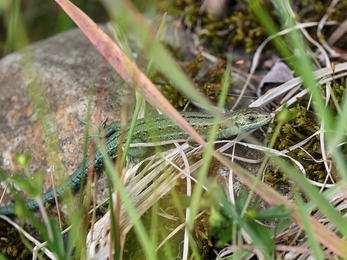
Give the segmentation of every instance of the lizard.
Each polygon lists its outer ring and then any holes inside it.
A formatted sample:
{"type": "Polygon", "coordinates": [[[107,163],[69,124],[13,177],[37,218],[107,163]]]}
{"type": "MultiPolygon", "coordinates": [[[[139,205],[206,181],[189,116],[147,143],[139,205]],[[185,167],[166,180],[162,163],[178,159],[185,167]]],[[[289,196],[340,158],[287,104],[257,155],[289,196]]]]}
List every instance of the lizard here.
{"type": "MultiPolygon", "coordinates": [[[[268,123],[271,119],[271,114],[256,106],[251,108],[236,110],[232,112],[228,110],[224,110],[222,114],[223,116],[218,123],[218,128],[216,136],[216,140],[226,139],[236,135],[256,129],[268,123]]],[[[190,136],[168,118],[163,115],[151,116],[150,121],[143,118],[138,120],[134,129],[132,136],[131,144],[170,141],[168,140],[188,139],[188,143],[194,141],[190,136]]],[[[80,166],[75,172],[54,189],[58,200],[69,190],[76,192],[87,179],[90,164],[90,160],[86,159],[85,164],[80,166]]],[[[181,115],[206,141],[210,133],[210,130],[215,119],[214,116],[208,114],[195,112],[181,112],[181,115]]],[[[111,158],[117,157],[118,146],[121,133],[120,123],[117,120],[105,128],[105,135],[106,141],[105,145],[107,155],[111,158]]],[[[131,162],[134,159],[144,158],[152,147],[130,147],[127,155],[131,162]]],[[[96,149],[94,157],[94,171],[99,172],[103,169],[104,163],[104,159],[100,147],[96,149]]],[[[50,189],[42,195],[41,200],[43,204],[49,203],[54,205],[55,201],[55,196],[54,191],[50,189]]],[[[0,215],[15,215],[14,205],[0,207],[0,215]]],[[[33,211],[38,210],[38,201],[31,199],[26,202],[26,207],[33,211]]],[[[130,127],[128,126],[124,134],[127,139],[131,128],[130,127]]]]}

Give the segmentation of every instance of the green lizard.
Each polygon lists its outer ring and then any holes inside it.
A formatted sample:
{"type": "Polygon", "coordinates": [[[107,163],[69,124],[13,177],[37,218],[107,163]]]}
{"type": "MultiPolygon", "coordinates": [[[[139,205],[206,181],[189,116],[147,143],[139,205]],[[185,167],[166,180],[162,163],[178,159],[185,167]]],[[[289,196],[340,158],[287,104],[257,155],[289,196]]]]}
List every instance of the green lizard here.
{"type": "MultiPolygon", "coordinates": [[[[217,140],[225,139],[238,134],[256,129],[266,124],[270,121],[271,117],[269,113],[259,108],[250,108],[231,112],[227,110],[223,112],[223,117],[218,123],[218,131],[216,137],[217,140]]],[[[151,118],[152,123],[147,124],[148,120],[143,119],[139,119],[136,124],[132,137],[131,144],[142,143],[161,142],[165,141],[183,139],[188,139],[188,142],[193,141],[189,135],[163,115],[158,115],[151,118]]],[[[69,178],[56,187],[56,195],[59,200],[68,190],[77,191],[80,187],[87,178],[90,162],[88,158],[84,165],[80,166],[69,178]]],[[[214,119],[213,115],[193,112],[182,112],[181,114],[194,129],[207,141],[214,119]]],[[[114,122],[105,129],[106,145],[106,153],[111,158],[116,158],[120,135],[120,122],[114,122]]],[[[132,159],[144,158],[152,147],[130,147],[127,158],[132,159]]],[[[99,148],[97,149],[94,158],[94,168],[97,172],[102,170],[104,165],[104,158],[99,148]]],[[[42,204],[50,203],[51,204],[55,203],[55,197],[52,189],[42,195],[42,204]]],[[[14,206],[10,206],[0,207],[0,215],[15,215],[14,206]]],[[[38,204],[36,200],[31,199],[26,202],[27,208],[31,210],[38,210],[38,204]]],[[[125,132],[126,139],[129,132],[129,127],[125,132]]]]}

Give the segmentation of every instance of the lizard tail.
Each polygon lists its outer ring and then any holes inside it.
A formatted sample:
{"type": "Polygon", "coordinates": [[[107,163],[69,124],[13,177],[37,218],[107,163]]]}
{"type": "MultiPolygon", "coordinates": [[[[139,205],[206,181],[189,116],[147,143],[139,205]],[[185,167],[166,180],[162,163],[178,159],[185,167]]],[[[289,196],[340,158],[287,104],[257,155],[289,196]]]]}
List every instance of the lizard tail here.
{"type": "MultiPolygon", "coordinates": [[[[80,187],[80,186],[84,184],[88,176],[88,172],[89,160],[87,160],[84,167],[80,166],[69,178],[56,187],[55,192],[51,189],[44,193],[41,198],[42,204],[44,205],[48,203],[51,204],[55,204],[55,196],[59,201],[62,196],[68,192],[69,190],[73,192],[77,191],[80,187]]],[[[15,210],[13,205],[8,206],[0,207],[0,215],[4,215],[9,216],[16,215],[15,210]]],[[[31,199],[26,202],[27,209],[34,211],[38,210],[39,206],[38,201],[31,199]]]]}
{"type": "Polygon", "coordinates": [[[0,215],[4,215],[8,216],[15,215],[14,207],[12,206],[3,206],[5,207],[0,207],[0,215]]]}

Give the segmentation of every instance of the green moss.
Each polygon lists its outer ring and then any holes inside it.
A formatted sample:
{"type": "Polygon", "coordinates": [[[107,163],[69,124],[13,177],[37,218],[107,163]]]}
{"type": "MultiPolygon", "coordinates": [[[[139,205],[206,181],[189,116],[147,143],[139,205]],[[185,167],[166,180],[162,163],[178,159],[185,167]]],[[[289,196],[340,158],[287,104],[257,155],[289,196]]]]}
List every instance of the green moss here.
{"type": "Polygon", "coordinates": [[[4,256],[9,259],[30,259],[32,254],[25,246],[21,239],[21,238],[18,232],[15,228],[11,226],[7,223],[1,220],[0,225],[0,253],[4,256]]]}
{"type": "MultiPolygon", "coordinates": [[[[220,94],[222,90],[222,83],[226,67],[226,62],[221,62],[216,65],[208,70],[202,77],[197,77],[202,67],[203,58],[201,54],[202,53],[198,53],[195,60],[187,63],[183,69],[184,69],[186,73],[192,80],[199,92],[200,92],[206,96],[212,101],[218,101],[220,94]]],[[[157,71],[149,75],[152,82],[157,85],[159,89],[172,105],[177,108],[181,108],[185,107],[189,100],[185,95],[179,92],[172,82],[168,81],[166,77],[162,74],[157,71]]],[[[226,102],[229,102],[233,100],[231,96],[226,97],[226,102]]],[[[229,89],[233,86],[231,81],[229,84],[229,89]]],[[[188,111],[190,108],[188,106],[188,111]]]]}
{"type": "MultiPolygon", "coordinates": [[[[218,19],[213,16],[208,10],[203,10],[201,1],[194,0],[186,1],[165,0],[160,2],[159,7],[162,11],[166,11],[170,14],[179,16],[182,20],[183,25],[196,34],[200,40],[200,43],[209,47],[209,51],[218,57],[222,57],[225,50],[230,47],[244,47],[247,52],[251,52],[257,49],[260,44],[268,37],[256,16],[249,7],[247,2],[238,1],[229,3],[225,6],[225,15],[218,19]]],[[[298,22],[304,22],[319,21],[325,14],[330,2],[322,0],[304,0],[296,2],[293,8],[298,14],[296,18],[298,22]]],[[[347,1],[339,1],[333,10],[329,15],[328,20],[334,20],[342,22],[345,18],[345,12],[347,5],[347,1]]],[[[261,4],[271,14],[273,21],[278,21],[278,15],[270,1],[260,0],[261,4]]],[[[336,27],[328,26],[324,28],[322,38],[326,39],[336,27]]],[[[312,36],[316,35],[316,27],[307,28],[308,32],[312,31],[312,36]]],[[[345,46],[347,40],[341,39],[338,44],[340,47],[345,46]]],[[[274,50],[270,45],[266,47],[271,49],[272,53],[274,50]]]]}
{"type": "MultiPolygon", "coordinates": [[[[306,109],[309,101],[305,98],[304,98],[297,101],[296,105],[289,109],[289,112],[295,115],[290,121],[282,126],[279,134],[273,147],[278,150],[288,150],[291,146],[295,145],[304,140],[318,131],[320,127],[315,112],[310,109],[306,109]]],[[[326,177],[326,173],[324,165],[322,161],[322,154],[320,144],[320,136],[316,135],[301,147],[287,153],[287,155],[301,163],[305,170],[308,178],[321,183],[325,181],[326,177]]],[[[280,183],[284,183],[288,180],[286,176],[274,162],[270,162],[273,166],[268,169],[265,175],[266,180],[272,185],[280,183]]],[[[332,92],[336,99],[338,104],[340,103],[346,90],[344,86],[346,79],[342,79],[337,83],[333,84],[332,88],[332,92]]],[[[328,105],[330,109],[334,112],[336,116],[335,120],[338,120],[336,108],[337,104],[333,102],[333,99],[330,99],[328,105]]],[[[278,123],[277,117],[271,127],[274,129],[278,123]]],[[[343,151],[347,159],[347,147],[343,145],[343,151]]],[[[321,87],[322,97],[325,98],[325,88],[321,87]]],[[[272,138],[273,132],[269,134],[269,138],[272,138]]]]}

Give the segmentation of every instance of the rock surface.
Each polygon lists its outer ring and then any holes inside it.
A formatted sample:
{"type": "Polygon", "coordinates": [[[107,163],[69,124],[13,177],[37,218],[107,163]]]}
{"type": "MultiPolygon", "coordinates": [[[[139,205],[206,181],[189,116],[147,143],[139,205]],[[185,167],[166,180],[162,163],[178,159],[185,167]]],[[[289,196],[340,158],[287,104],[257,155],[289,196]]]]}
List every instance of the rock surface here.
{"type": "MultiPolygon", "coordinates": [[[[29,50],[31,55],[30,66],[34,66],[37,73],[54,122],[53,135],[57,135],[58,139],[59,155],[62,159],[62,164],[65,169],[65,173],[71,174],[80,164],[82,160],[85,125],[77,119],[86,120],[89,98],[90,97],[91,112],[95,117],[97,104],[102,111],[101,119],[108,118],[112,120],[118,119],[123,107],[128,103],[130,111],[133,107],[134,99],[131,88],[115,73],[79,29],[73,29],[69,31],[31,45],[29,50]],[[96,93],[91,92],[92,88],[96,93]]],[[[39,170],[46,170],[52,165],[48,158],[49,151],[46,146],[43,129],[40,123],[33,103],[28,92],[28,83],[24,76],[22,68],[23,60],[20,51],[4,57],[0,62],[0,105],[2,109],[0,113],[0,164],[6,172],[12,174],[21,172],[15,161],[15,153],[23,153],[28,150],[31,155],[29,170],[32,175],[39,170]]],[[[2,206],[8,202],[7,197],[2,203],[2,206]]],[[[45,189],[51,186],[47,182],[45,189]]],[[[2,186],[0,193],[4,190],[2,186]]],[[[62,175],[62,179],[67,177],[62,175]]]]}

